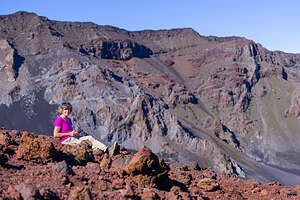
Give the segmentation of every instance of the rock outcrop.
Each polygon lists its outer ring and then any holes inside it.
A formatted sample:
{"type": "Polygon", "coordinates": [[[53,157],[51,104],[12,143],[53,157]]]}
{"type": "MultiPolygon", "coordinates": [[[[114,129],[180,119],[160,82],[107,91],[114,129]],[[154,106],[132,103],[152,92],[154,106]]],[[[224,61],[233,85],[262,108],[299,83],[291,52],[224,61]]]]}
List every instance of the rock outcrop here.
{"type": "Polygon", "coordinates": [[[298,118],[300,115],[300,95],[298,87],[294,92],[291,99],[290,106],[287,113],[284,114],[289,114],[298,118]]]}
{"type": "Polygon", "coordinates": [[[18,75],[18,69],[22,61],[18,60],[18,56],[19,57],[15,49],[9,44],[7,40],[0,40],[0,72],[5,73],[7,81],[12,82],[13,80],[14,82],[18,75]]]}
{"type": "Polygon", "coordinates": [[[54,145],[49,141],[45,140],[40,136],[35,135],[27,132],[24,132],[22,136],[20,144],[16,153],[17,158],[27,160],[35,160],[44,162],[48,160],[55,160],[56,157],[58,157],[58,153],[54,147],[54,145]]]}
{"type": "MultiPolygon", "coordinates": [[[[97,57],[104,59],[105,59],[128,60],[134,57],[141,58],[149,58],[152,53],[152,51],[144,46],[137,43],[129,40],[125,41],[111,41],[99,40],[97,41],[92,41],[88,44],[84,44],[79,47],[79,52],[85,55],[87,55],[97,57]]],[[[69,48],[77,48],[75,47],[69,46],[71,47],[69,48]]]]}
{"type": "Polygon", "coordinates": [[[144,148],[139,150],[136,155],[132,158],[130,162],[124,169],[131,179],[142,184],[149,185],[150,187],[165,188],[166,188],[169,183],[170,185],[170,181],[167,175],[169,169],[162,159],[157,157],[156,155],[152,153],[150,149],[149,149],[145,147],[144,148]]]}

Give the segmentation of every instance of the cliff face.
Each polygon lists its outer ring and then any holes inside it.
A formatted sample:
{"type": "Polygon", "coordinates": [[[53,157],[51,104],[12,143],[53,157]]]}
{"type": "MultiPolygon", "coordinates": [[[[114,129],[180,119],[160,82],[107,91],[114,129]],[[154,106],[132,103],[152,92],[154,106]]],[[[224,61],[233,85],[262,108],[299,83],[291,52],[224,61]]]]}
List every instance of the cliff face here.
{"type": "Polygon", "coordinates": [[[136,150],[145,145],[155,152],[166,158],[186,162],[195,161],[202,165],[211,167],[215,170],[261,180],[278,180],[285,184],[294,185],[299,178],[296,174],[300,163],[299,156],[298,137],[300,108],[298,87],[299,79],[300,55],[269,51],[253,41],[238,37],[203,37],[191,29],[177,29],[171,30],[130,32],[110,26],[100,26],[92,23],[58,22],[26,12],[19,12],[14,14],[0,17],[0,113],[0,124],[8,128],[29,130],[51,135],[56,114],[55,109],[58,104],[64,101],[70,101],[74,107],[72,117],[75,125],[108,144],[117,141],[128,149],[136,150]]]}

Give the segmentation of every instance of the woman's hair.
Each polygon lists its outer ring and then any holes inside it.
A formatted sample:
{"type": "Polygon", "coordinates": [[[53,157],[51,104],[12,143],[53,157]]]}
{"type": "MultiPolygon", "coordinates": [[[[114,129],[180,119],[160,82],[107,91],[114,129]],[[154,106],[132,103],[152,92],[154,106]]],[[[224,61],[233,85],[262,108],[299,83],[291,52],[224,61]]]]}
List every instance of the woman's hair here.
{"type": "Polygon", "coordinates": [[[68,102],[64,102],[60,104],[57,111],[60,115],[62,114],[63,110],[68,109],[71,114],[72,110],[72,105],[68,102]]]}

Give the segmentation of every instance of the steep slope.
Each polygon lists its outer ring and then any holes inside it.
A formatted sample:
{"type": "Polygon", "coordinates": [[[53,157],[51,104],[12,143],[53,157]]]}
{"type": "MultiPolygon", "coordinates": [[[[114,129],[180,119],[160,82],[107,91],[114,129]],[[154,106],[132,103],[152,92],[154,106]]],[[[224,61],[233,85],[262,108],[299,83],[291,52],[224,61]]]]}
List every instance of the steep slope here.
{"type": "Polygon", "coordinates": [[[297,132],[299,124],[298,84],[300,55],[268,51],[258,44],[241,37],[203,37],[191,29],[181,29],[154,31],[142,31],[132,32],[108,26],[101,26],[91,23],[69,22],[58,22],[26,12],[19,12],[14,14],[0,17],[0,105],[0,123],[8,128],[35,131],[51,135],[56,105],[64,101],[70,101],[74,107],[73,118],[74,124],[108,144],[117,141],[127,148],[134,151],[145,145],[166,158],[185,162],[196,161],[203,166],[211,166],[214,170],[237,174],[249,178],[257,178],[261,181],[278,180],[285,184],[294,185],[299,178],[296,174],[299,169],[299,152],[297,132]],[[291,178],[283,179],[281,174],[285,174],[291,178]]]}

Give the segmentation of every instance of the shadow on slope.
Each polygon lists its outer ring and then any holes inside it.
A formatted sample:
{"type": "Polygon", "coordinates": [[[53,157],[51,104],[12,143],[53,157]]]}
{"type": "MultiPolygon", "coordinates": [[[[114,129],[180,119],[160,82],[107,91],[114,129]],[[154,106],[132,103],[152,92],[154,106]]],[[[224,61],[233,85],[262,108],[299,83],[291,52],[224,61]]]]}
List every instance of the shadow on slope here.
{"type": "Polygon", "coordinates": [[[40,92],[36,94],[36,98],[32,105],[27,105],[24,96],[18,101],[13,103],[12,105],[8,107],[4,105],[0,105],[0,125],[8,129],[26,130],[27,131],[41,133],[47,135],[52,135],[53,128],[53,124],[55,119],[55,114],[57,106],[55,105],[50,105],[43,97],[44,92],[40,90],[40,92]]]}

